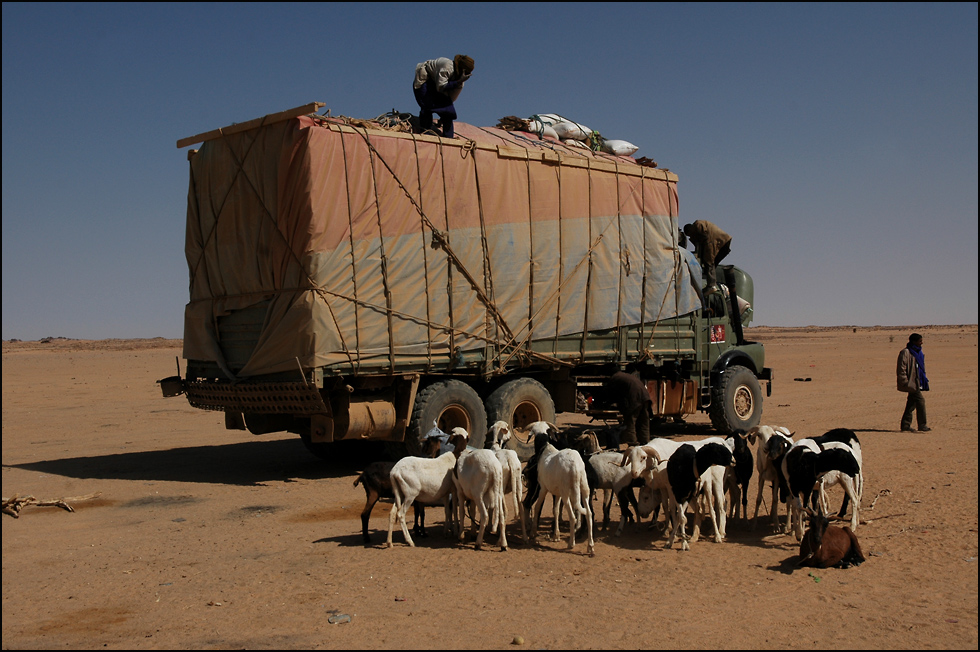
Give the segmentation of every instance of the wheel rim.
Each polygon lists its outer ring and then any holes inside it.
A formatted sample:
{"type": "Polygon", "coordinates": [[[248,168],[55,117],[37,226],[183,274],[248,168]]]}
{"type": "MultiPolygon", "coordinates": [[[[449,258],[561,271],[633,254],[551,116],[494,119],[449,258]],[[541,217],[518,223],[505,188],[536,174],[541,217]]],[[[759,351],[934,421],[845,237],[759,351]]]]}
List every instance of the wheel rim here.
{"type": "Polygon", "coordinates": [[[470,420],[467,412],[463,406],[457,404],[453,404],[448,406],[440,413],[437,421],[439,429],[447,433],[451,433],[452,429],[458,427],[464,428],[469,434],[471,431],[470,420]]]}
{"type": "Polygon", "coordinates": [[[740,385],[736,390],[733,397],[733,409],[738,419],[744,421],[749,419],[753,412],[753,398],[751,390],[746,385],[740,385]]]}
{"type": "Polygon", "coordinates": [[[514,410],[511,421],[513,427],[523,429],[530,424],[542,420],[541,412],[535,403],[528,401],[520,403],[514,410]]]}

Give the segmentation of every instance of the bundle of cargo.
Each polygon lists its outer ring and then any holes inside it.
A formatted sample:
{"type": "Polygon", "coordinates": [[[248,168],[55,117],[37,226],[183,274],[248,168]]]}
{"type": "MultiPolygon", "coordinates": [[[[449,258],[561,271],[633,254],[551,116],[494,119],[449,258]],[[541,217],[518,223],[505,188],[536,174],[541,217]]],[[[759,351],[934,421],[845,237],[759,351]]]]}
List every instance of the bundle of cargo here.
{"type": "Polygon", "coordinates": [[[523,131],[538,135],[540,139],[549,138],[560,141],[566,145],[585,148],[619,156],[630,156],[640,148],[627,141],[602,138],[600,133],[584,125],[557,114],[536,114],[526,119],[510,116],[501,119],[497,126],[502,129],[523,131]]]}

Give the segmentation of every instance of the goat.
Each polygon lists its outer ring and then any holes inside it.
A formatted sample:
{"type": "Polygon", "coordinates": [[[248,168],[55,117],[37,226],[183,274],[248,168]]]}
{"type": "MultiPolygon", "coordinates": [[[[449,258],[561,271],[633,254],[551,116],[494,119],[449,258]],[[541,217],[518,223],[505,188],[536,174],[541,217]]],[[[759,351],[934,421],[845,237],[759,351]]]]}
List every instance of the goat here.
{"type": "Polygon", "coordinates": [[[453,522],[449,497],[453,487],[453,472],[459,457],[465,449],[468,437],[462,429],[454,428],[449,441],[455,446],[453,451],[444,453],[433,459],[407,457],[396,462],[390,474],[394,504],[390,513],[388,535],[386,545],[390,549],[393,544],[392,539],[395,522],[399,522],[407,543],[411,546],[415,545],[408,531],[405,516],[408,506],[417,501],[426,504],[444,504],[447,523],[453,522]]]}
{"type": "MultiPolygon", "coordinates": [[[[715,538],[719,543],[724,536],[725,515],[723,491],[723,480],[724,468],[730,466],[734,463],[731,451],[723,444],[711,442],[702,445],[698,448],[691,444],[682,444],[667,460],[668,489],[670,510],[673,514],[673,526],[666,547],[671,548],[679,532],[682,538],[682,550],[689,550],[689,545],[686,530],[686,510],[690,502],[695,499],[701,491],[707,491],[709,495],[709,507],[713,503],[716,509],[720,493],[721,505],[720,515],[714,515],[715,538]],[[721,470],[721,479],[711,470],[716,467],[721,470]],[[710,485],[706,489],[703,484],[710,485]]],[[[697,540],[702,510],[695,504],[695,527],[691,538],[692,542],[697,540]]]]}
{"type": "MultiPolygon", "coordinates": [[[[560,432],[554,424],[542,420],[528,425],[526,429],[532,442],[540,435],[544,437],[558,449],[563,450],[570,448],[568,439],[566,434],[560,432]]],[[[527,491],[523,502],[526,513],[530,514],[533,506],[540,493],[540,486],[538,482],[537,468],[539,456],[536,451],[528,460],[525,466],[523,475],[527,491]]],[[[553,495],[552,513],[556,519],[560,519],[561,507],[561,498],[557,495],[553,495]]],[[[586,466],[587,482],[589,479],[590,469],[586,466]]],[[[591,514],[591,503],[589,507],[591,514]]]]}
{"type": "MultiPolygon", "coordinates": [[[[666,517],[668,526],[670,521],[669,513],[667,508],[668,500],[666,472],[666,462],[670,455],[680,447],[681,443],[662,438],[656,438],[643,445],[631,447],[623,452],[620,466],[628,468],[632,479],[642,481],[640,495],[645,496],[646,504],[642,504],[641,500],[637,501],[637,520],[653,515],[653,525],[657,520],[661,507],[666,517]]],[[[621,517],[617,536],[621,533],[625,525],[625,517],[621,517]]]]}
{"type": "MultiPolygon", "coordinates": [[[[559,451],[550,442],[546,432],[534,435],[537,479],[539,491],[534,504],[531,532],[531,540],[535,540],[541,510],[545,497],[550,493],[561,499],[567,506],[570,526],[569,549],[574,548],[576,529],[581,519],[585,519],[587,542],[587,553],[594,558],[594,542],[592,530],[592,519],[586,504],[589,500],[589,490],[587,482],[585,464],[577,451],[569,449],[559,451]]],[[[553,540],[559,540],[559,515],[556,510],[553,540]]]]}
{"type": "MultiPolygon", "coordinates": [[[[503,520],[503,490],[504,490],[502,465],[493,451],[485,449],[463,451],[456,462],[453,478],[455,489],[453,494],[456,505],[460,527],[459,540],[463,541],[465,537],[463,526],[465,505],[466,501],[472,501],[479,515],[479,527],[475,545],[476,550],[481,548],[486,527],[494,513],[490,532],[500,531],[499,545],[504,552],[507,548],[506,531],[503,520]]],[[[454,432],[459,431],[466,432],[461,428],[455,428],[454,432]]],[[[471,514],[474,530],[476,525],[471,514]]]]}
{"type": "Polygon", "coordinates": [[[724,479],[725,489],[731,497],[731,510],[728,515],[732,518],[738,518],[739,512],[739,502],[741,506],[741,514],[743,519],[747,518],[747,499],[749,482],[753,473],[753,467],[754,461],[751,451],[748,447],[746,434],[741,431],[737,431],[725,439],[726,446],[733,452],[734,466],[726,469],[724,479]]]}
{"type": "MultiPolygon", "coordinates": [[[[396,462],[382,461],[376,461],[368,464],[355,480],[354,486],[361,484],[365,490],[366,502],[361,514],[362,532],[363,543],[367,544],[371,542],[368,528],[370,516],[375,505],[379,499],[393,499],[390,473],[396,462]]],[[[412,530],[413,534],[422,538],[426,537],[424,518],[426,506],[416,501],[413,505],[415,520],[412,530]]],[[[432,437],[423,440],[423,457],[430,458],[434,457],[439,450],[440,442],[438,438],[432,437]]]]}
{"type": "Polygon", "coordinates": [[[818,493],[822,513],[826,514],[830,512],[829,503],[827,497],[827,490],[836,483],[844,489],[844,496],[841,507],[837,516],[844,519],[849,502],[853,502],[851,529],[855,531],[859,524],[859,517],[860,505],[863,495],[863,463],[861,446],[854,431],[844,428],[836,428],[819,437],[812,438],[822,449],[835,448],[846,450],[854,457],[859,469],[857,475],[850,475],[837,471],[832,471],[823,476],[818,493]]]}
{"type": "Polygon", "coordinates": [[[829,525],[828,518],[807,508],[807,512],[810,516],[809,525],[800,544],[800,560],[797,566],[824,568],[834,567],[841,568],[860,565],[866,560],[854,532],[847,526],[840,528],[829,525]]]}
{"type": "MultiPolygon", "coordinates": [[[[539,422],[538,432],[546,431],[544,426],[548,426],[546,434],[556,449],[561,450],[570,449],[578,452],[585,466],[586,478],[589,489],[589,498],[587,506],[594,524],[597,520],[592,501],[598,490],[603,490],[603,510],[604,514],[603,529],[608,527],[610,509],[613,493],[618,498],[621,511],[621,523],[616,535],[621,534],[623,528],[622,519],[632,520],[631,505],[635,508],[636,500],[630,486],[630,480],[621,469],[615,468],[620,457],[619,453],[603,453],[596,434],[591,430],[572,438],[567,431],[557,433],[551,424],[539,422]]],[[[558,516],[561,512],[561,498],[555,496],[552,512],[558,516]]],[[[528,481],[529,493],[533,490],[535,497],[537,492],[536,475],[528,481]]]]}
{"type": "MultiPolygon", "coordinates": [[[[630,506],[637,510],[637,502],[633,491],[634,481],[629,469],[624,468],[622,464],[623,454],[615,451],[607,451],[594,454],[586,458],[586,467],[587,473],[591,468],[595,483],[590,482],[590,491],[602,489],[603,493],[602,505],[603,511],[602,529],[607,531],[610,519],[610,509],[614,494],[619,502],[621,517],[619,526],[616,532],[616,536],[621,535],[626,520],[631,519],[630,506]]],[[[642,486],[641,480],[638,486],[642,486]]]]}
{"type": "MultiPolygon", "coordinates": [[[[784,455],[793,444],[792,433],[784,427],[773,427],[764,425],[753,427],[745,435],[750,444],[755,445],[758,439],[758,445],[756,457],[756,469],[758,473],[758,490],[752,528],[755,529],[766,483],[770,483],[772,498],[770,508],[770,517],[773,522],[773,526],[778,529],[778,496],[781,480],[780,466],[784,455]]],[[[786,495],[785,484],[782,493],[786,495]]],[[[787,520],[787,531],[790,524],[787,520]]]]}
{"type": "Polygon", "coordinates": [[[511,494],[515,503],[516,512],[520,521],[523,542],[527,543],[526,514],[522,498],[524,492],[520,459],[515,451],[502,448],[512,436],[509,426],[505,421],[496,421],[490,428],[487,434],[487,441],[491,442],[491,449],[501,464],[503,472],[504,499],[503,504],[503,524],[507,519],[507,505],[506,496],[511,494]]]}
{"type": "MultiPolygon", "coordinates": [[[[631,448],[623,454],[622,466],[629,466],[633,477],[637,478],[643,476],[645,484],[653,491],[659,493],[659,505],[654,503],[658,497],[650,495],[646,496],[647,504],[643,509],[638,508],[641,517],[645,517],[653,513],[655,523],[659,507],[663,507],[668,527],[673,524],[672,513],[668,507],[669,497],[668,490],[669,480],[666,475],[666,463],[673,454],[682,444],[668,439],[656,438],[644,445],[631,448]]],[[[710,479],[703,487],[708,497],[717,540],[725,536],[725,519],[727,512],[724,502],[724,472],[720,470],[712,472],[710,479]]],[[[710,437],[704,439],[686,443],[697,450],[708,444],[725,445],[725,440],[718,437],[710,437]]],[[[700,532],[700,512],[696,511],[697,516],[693,537],[696,542],[700,532]]]]}
{"type": "Polygon", "coordinates": [[[781,468],[781,472],[787,483],[791,500],[790,507],[790,517],[797,540],[803,540],[803,518],[804,508],[809,504],[816,484],[830,471],[840,471],[853,477],[861,470],[851,451],[838,448],[830,448],[823,450],[811,439],[803,439],[794,443],[784,457],[781,468]]]}
{"type": "Polygon", "coordinates": [[[666,471],[667,460],[663,460],[642,473],[644,484],[639,490],[637,500],[637,513],[638,519],[653,515],[650,525],[651,530],[656,526],[660,512],[664,512],[665,518],[663,528],[665,529],[671,526],[671,516],[669,508],[669,484],[666,471]]]}

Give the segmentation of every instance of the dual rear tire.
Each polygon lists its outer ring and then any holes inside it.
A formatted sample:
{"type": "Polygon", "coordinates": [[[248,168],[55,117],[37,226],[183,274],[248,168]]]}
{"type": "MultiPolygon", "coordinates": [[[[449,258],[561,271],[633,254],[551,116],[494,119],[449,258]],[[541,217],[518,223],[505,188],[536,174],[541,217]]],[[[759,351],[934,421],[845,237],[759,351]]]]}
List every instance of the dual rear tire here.
{"type": "MultiPolygon", "coordinates": [[[[466,383],[456,380],[447,380],[434,383],[420,390],[416,398],[409,430],[405,439],[392,453],[407,455],[419,455],[421,451],[421,440],[434,426],[447,433],[456,427],[463,427],[470,434],[469,445],[475,448],[484,448],[487,426],[499,420],[506,421],[514,429],[521,429],[536,421],[555,421],[554,403],[548,390],[539,382],[531,378],[519,378],[503,384],[489,395],[485,404],[476,391],[466,383]]],[[[533,454],[533,442],[515,432],[505,446],[516,451],[523,462],[533,454]]]]}

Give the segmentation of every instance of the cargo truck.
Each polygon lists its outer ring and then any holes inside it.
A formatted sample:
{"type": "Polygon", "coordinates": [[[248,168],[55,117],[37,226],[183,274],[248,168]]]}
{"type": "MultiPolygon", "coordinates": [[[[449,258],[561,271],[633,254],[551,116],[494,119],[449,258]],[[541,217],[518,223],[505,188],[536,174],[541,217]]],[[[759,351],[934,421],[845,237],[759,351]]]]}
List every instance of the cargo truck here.
{"type": "MultiPolygon", "coordinates": [[[[678,417],[704,410],[723,434],[760,423],[763,383],[771,394],[772,378],[761,344],[744,340],[743,329],[751,320],[754,291],[751,276],[735,266],[722,266],[722,291],[703,296],[700,266],[684,246],[678,220],[677,175],[665,169],[520,132],[458,124],[455,140],[394,130],[372,123],[316,114],[323,105],[316,103],[177,141],[179,147],[202,143],[188,153],[190,168],[185,250],[189,271],[189,299],[185,311],[183,350],[185,373],[160,381],[165,396],[184,394],[193,407],[224,412],[226,427],[258,434],[286,431],[298,434],[311,451],[325,458],[337,454],[336,441],[381,440],[401,454],[418,452],[420,439],[435,425],[446,432],[459,425],[471,433],[471,445],[482,446],[488,423],[501,419],[519,428],[562,412],[615,413],[615,398],[604,391],[605,380],[623,368],[640,375],[650,392],[655,417],[678,417]]],[[[511,444],[526,459],[531,443],[515,437],[511,444]]]]}

